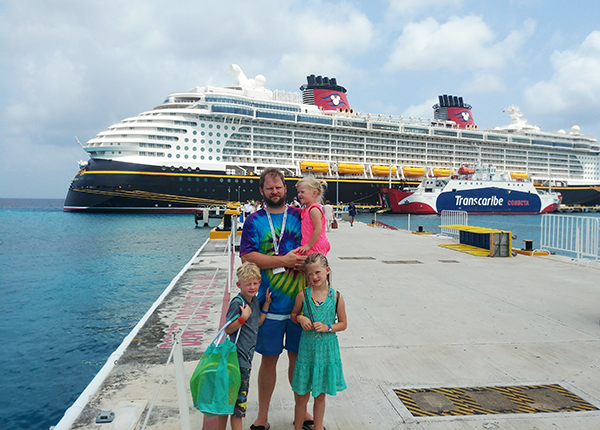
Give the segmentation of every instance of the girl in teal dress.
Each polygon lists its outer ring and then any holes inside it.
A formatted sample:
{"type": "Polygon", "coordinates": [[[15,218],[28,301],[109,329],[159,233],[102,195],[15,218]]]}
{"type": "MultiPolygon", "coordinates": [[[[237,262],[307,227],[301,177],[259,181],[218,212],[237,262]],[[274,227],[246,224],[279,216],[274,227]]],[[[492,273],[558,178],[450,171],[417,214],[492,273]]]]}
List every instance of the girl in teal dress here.
{"type": "Polygon", "coordinates": [[[292,382],[292,389],[297,395],[295,410],[295,430],[302,430],[308,423],[303,421],[305,416],[310,395],[314,396],[314,430],[324,430],[323,423],[325,407],[325,395],[335,395],[346,388],[336,332],[345,330],[347,326],[345,306],[344,300],[340,293],[332,289],[329,284],[330,267],[325,256],[319,253],[315,253],[308,256],[305,262],[305,271],[309,287],[298,294],[291,315],[292,321],[301,325],[303,329],[292,382]]]}

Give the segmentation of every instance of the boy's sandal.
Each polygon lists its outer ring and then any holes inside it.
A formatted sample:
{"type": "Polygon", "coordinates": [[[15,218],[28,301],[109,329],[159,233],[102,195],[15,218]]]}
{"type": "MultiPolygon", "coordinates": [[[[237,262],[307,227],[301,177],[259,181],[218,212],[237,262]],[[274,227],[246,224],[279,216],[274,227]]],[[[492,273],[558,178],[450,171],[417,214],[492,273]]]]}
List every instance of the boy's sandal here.
{"type": "Polygon", "coordinates": [[[270,424],[267,424],[267,426],[257,425],[252,424],[250,427],[251,430],[269,430],[270,428],[270,424]]]}

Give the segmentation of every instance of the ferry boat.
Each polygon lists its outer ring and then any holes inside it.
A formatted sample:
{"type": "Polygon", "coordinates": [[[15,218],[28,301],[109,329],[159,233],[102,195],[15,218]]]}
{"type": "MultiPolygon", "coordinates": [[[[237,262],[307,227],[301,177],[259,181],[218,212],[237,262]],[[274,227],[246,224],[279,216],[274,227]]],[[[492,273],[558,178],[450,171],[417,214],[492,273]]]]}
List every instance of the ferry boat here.
{"type": "Polygon", "coordinates": [[[479,152],[484,163],[494,164],[505,171],[526,174],[539,190],[551,188],[562,193],[564,204],[600,205],[600,148],[596,139],[582,135],[576,126],[569,132],[548,133],[528,125],[515,106],[508,109],[513,122],[508,126],[478,131],[469,106],[460,97],[443,95],[434,107],[434,119],[426,120],[390,115],[374,115],[357,112],[350,107],[344,87],[334,78],[310,75],[298,93],[268,89],[263,75],[249,80],[238,65],[231,65],[236,85],[228,87],[205,86],[171,94],[155,108],[121,121],[81,145],[90,158],[82,162],[70,186],[63,208],[70,211],[130,211],[193,212],[197,207],[260,198],[258,176],[263,169],[273,165],[285,173],[290,201],[295,195],[295,182],[304,175],[313,174],[329,183],[326,199],[337,202],[382,206],[380,190],[415,188],[424,178],[458,170],[463,162],[474,163],[479,152]]]}
{"type": "Polygon", "coordinates": [[[444,210],[464,211],[473,214],[536,214],[553,212],[557,210],[561,202],[561,193],[541,191],[535,189],[532,182],[520,178],[514,179],[508,174],[498,173],[495,167],[490,165],[484,166],[479,165],[475,168],[463,167],[458,169],[459,174],[446,178],[425,178],[413,193],[394,189],[382,189],[382,193],[390,208],[392,213],[435,214],[440,213],[444,210]]]}

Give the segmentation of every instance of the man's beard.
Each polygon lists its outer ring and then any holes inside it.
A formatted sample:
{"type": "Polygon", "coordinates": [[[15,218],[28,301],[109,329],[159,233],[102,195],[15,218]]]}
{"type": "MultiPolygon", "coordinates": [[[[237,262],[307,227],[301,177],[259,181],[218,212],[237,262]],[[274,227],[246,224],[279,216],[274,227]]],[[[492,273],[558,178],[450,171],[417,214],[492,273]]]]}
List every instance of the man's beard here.
{"type": "Polygon", "coordinates": [[[267,197],[263,196],[265,201],[266,205],[271,208],[278,208],[282,207],[285,203],[285,195],[284,195],[278,198],[278,200],[274,200],[270,199],[267,197]]]}

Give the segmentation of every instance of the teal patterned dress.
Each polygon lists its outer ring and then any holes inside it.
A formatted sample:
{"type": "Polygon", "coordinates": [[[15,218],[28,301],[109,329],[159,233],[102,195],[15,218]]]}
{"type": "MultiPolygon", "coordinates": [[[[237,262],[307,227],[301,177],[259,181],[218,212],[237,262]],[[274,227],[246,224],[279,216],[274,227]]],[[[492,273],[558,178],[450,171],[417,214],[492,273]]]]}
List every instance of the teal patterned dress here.
{"type": "MultiPolygon", "coordinates": [[[[313,330],[302,332],[297,359],[293,375],[292,386],[293,391],[300,395],[312,392],[312,396],[316,397],[323,393],[334,396],[339,391],[346,389],[337,335],[333,332],[320,333],[313,330]]],[[[312,287],[305,289],[305,299],[302,313],[314,322],[320,322],[334,325],[336,309],[334,289],[330,288],[326,299],[324,303],[317,305],[312,298],[312,287]]]]}

